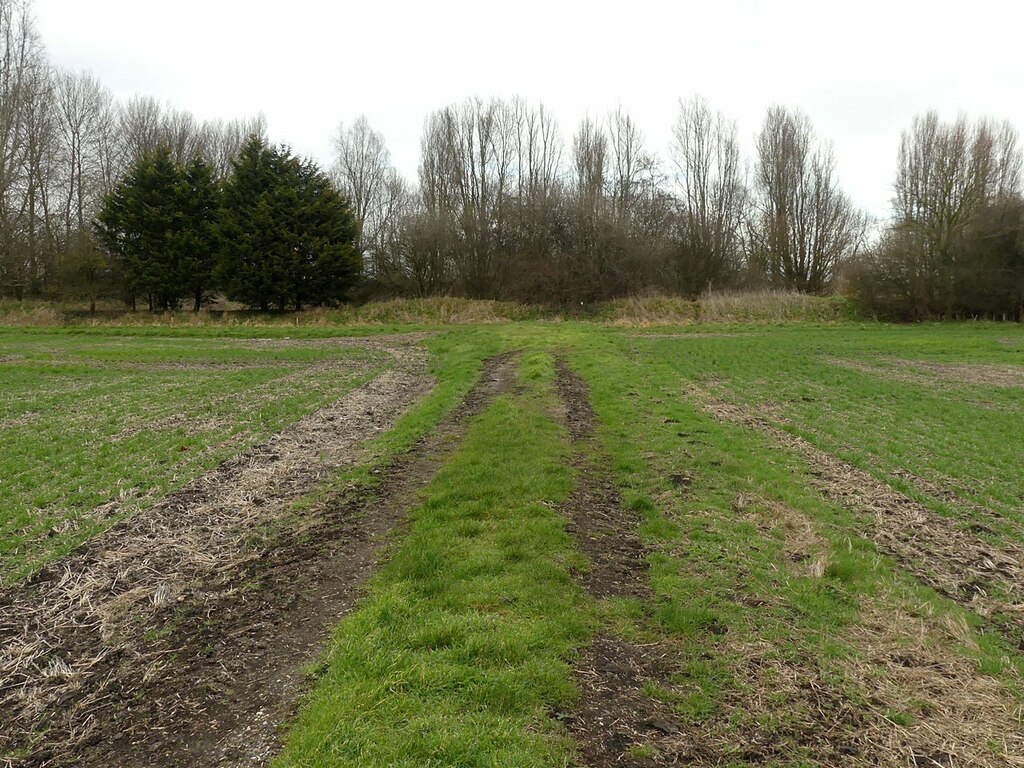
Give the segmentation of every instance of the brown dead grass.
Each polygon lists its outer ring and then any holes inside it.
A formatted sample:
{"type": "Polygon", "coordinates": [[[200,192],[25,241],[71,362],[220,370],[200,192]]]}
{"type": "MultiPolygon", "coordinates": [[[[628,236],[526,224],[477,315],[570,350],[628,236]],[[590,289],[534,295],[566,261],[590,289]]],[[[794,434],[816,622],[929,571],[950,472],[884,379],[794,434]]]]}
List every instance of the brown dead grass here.
{"type": "Polygon", "coordinates": [[[810,519],[785,504],[771,500],[753,497],[740,493],[734,502],[734,511],[754,523],[761,533],[767,536],[777,535],[781,537],[784,559],[790,571],[800,576],[819,578],[824,574],[828,561],[828,542],[816,530],[810,519]]]}
{"type": "Polygon", "coordinates": [[[834,365],[906,383],[947,386],[954,388],[980,386],[1003,388],[1024,388],[1024,366],[1001,364],[967,363],[943,363],[895,358],[870,362],[837,358],[827,358],[834,365]]]}
{"type": "Polygon", "coordinates": [[[972,643],[970,630],[962,620],[946,616],[938,620],[916,615],[904,606],[894,606],[879,598],[863,607],[858,625],[851,628],[846,639],[859,653],[843,667],[852,684],[866,696],[865,704],[870,714],[868,725],[858,736],[867,755],[890,756],[905,765],[976,766],[1024,766],[1024,715],[1020,701],[1011,697],[998,679],[978,673],[975,662],[952,649],[972,643]],[[910,724],[893,723],[893,712],[911,713],[910,724]]]}
{"type": "Polygon", "coordinates": [[[716,292],[700,297],[700,318],[701,322],[815,322],[840,320],[845,309],[845,301],[840,297],[826,297],[814,296],[793,291],[763,290],[731,293],[716,292]]]}
{"type": "Polygon", "coordinates": [[[812,657],[781,653],[769,642],[756,642],[731,646],[739,681],[725,702],[725,712],[764,713],[784,709],[786,716],[783,722],[760,728],[750,724],[739,734],[712,721],[699,743],[689,743],[684,750],[696,758],[690,765],[718,765],[722,756],[739,754],[750,763],[786,757],[788,745],[797,744],[824,766],[1024,766],[1024,725],[1020,704],[996,678],[979,674],[974,663],[954,650],[968,632],[951,621],[930,621],[893,604],[889,598],[881,596],[861,606],[858,624],[846,629],[843,639],[852,652],[850,659],[836,661],[827,673],[812,657]]]}
{"type": "Polygon", "coordinates": [[[829,322],[842,319],[846,310],[842,297],[822,297],[777,290],[736,292],[715,292],[706,294],[695,300],[659,295],[637,296],[607,302],[599,308],[598,316],[613,325],[627,327],[686,325],[697,323],[762,323],[829,322]]]}
{"type": "MultiPolygon", "coordinates": [[[[925,607],[909,604],[907,596],[892,588],[861,601],[857,623],[844,630],[842,639],[851,651],[847,658],[835,660],[827,672],[816,659],[796,653],[781,654],[770,641],[725,642],[739,680],[726,695],[723,710],[726,719],[730,713],[766,714],[782,708],[786,716],[778,720],[740,718],[739,733],[722,718],[712,718],[698,733],[688,732],[673,745],[660,746],[692,766],[720,765],[731,758],[754,764],[788,757],[793,744],[804,750],[821,766],[1024,766],[1024,713],[1021,702],[1013,697],[999,680],[979,673],[975,663],[956,649],[973,644],[972,634],[962,619],[934,615],[925,607]]],[[[782,538],[783,565],[792,577],[821,578],[828,565],[830,546],[809,518],[784,504],[741,494],[733,505],[737,513],[753,521],[764,534],[782,538]]],[[[764,595],[761,604],[778,599],[777,595],[764,595]]]]}

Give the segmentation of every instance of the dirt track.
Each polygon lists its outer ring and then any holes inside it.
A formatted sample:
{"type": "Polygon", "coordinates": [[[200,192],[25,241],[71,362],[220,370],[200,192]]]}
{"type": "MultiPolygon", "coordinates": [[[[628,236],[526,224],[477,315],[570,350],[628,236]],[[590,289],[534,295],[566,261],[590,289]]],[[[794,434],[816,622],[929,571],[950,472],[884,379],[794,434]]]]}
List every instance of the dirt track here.
{"type": "Polygon", "coordinates": [[[294,516],[288,506],[364,455],[365,441],[386,429],[431,388],[425,350],[406,344],[389,344],[397,365],[371,382],[169,496],[150,509],[122,523],[37,575],[29,584],[0,592],[0,763],[22,766],[199,766],[264,764],[277,745],[276,726],[292,712],[307,680],[302,670],[316,659],[338,618],[352,608],[386,538],[447,453],[454,449],[468,417],[480,411],[497,392],[512,386],[512,367],[505,356],[489,362],[478,386],[443,424],[381,474],[382,482],[376,489],[347,489],[294,516]]]}
{"type": "MultiPolygon", "coordinates": [[[[554,713],[575,737],[581,755],[590,768],[654,765],[653,761],[633,752],[632,748],[656,743],[677,731],[671,711],[644,691],[646,684],[666,685],[673,672],[668,650],[656,644],[639,644],[603,631],[580,654],[574,665],[574,679],[580,695],[570,711],[554,713]]],[[[638,517],[624,506],[618,490],[595,445],[596,417],[591,407],[586,383],[562,360],[557,361],[557,386],[562,408],[561,416],[575,451],[571,462],[576,472],[576,486],[562,509],[569,521],[567,529],[590,562],[590,569],[580,577],[588,593],[597,600],[612,598],[635,598],[649,603],[652,598],[647,576],[646,549],[636,533],[638,517]]]]}

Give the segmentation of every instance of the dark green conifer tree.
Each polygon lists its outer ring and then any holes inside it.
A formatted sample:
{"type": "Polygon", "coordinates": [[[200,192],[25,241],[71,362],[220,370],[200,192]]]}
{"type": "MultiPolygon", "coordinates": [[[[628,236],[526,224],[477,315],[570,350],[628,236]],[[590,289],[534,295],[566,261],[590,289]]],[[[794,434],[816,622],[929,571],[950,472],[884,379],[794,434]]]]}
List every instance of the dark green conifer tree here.
{"type": "Polygon", "coordinates": [[[212,165],[201,158],[196,158],[182,169],[177,187],[177,204],[183,219],[183,226],[178,230],[175,244],[180,275],[180,284],[186,295],[192,299],[194,310],[199,312],[205,295],[211,289],[213,270],[219,241],[217,228],[220,209],[220,196],[212,165]]]}
{"type": "Polygon", "coordinates": [[[105,198],[95,226],[98,238],[116,262],[125,284],[127,295],[146,295],[152,308],[167,309],[175,306],[182,293],[181,268],[179,261],[181,232],[185,225],[185,217],[180,208],[179,189],[182,173],[165,146],[141,157],[127,175],[105,198]]]}
{"type": "Polygon", "coordinates": [[[338,194],[327,177],[311,162],[299,160],[288,149],[271,147],[258,137],[252,137],[242,148],[224,188],[220,222],[220,259],[215,272],[228,297],[260,310],[296,308],[342,300],[360,277],[361,262],[356,247],[357,222],[346,200],[338,194]]]}

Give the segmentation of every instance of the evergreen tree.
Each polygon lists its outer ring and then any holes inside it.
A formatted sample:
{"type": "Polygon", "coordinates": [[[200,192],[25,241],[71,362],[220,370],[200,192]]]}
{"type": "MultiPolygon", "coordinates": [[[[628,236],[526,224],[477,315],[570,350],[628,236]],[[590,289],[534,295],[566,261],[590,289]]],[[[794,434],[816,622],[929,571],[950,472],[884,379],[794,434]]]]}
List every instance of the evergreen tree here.
{"type": "Polygon", "coordinates": [[[166,309],[175,306],[182,292],[179,258],[181,234],[185,219],[179,204],[179,188],[181,172],[165,146],[139,159],[126,176],[105,198],[95,226],[97,237],[116,261],[124,280],[128,295],[147,295],[151,308],[166,309]]]}
{"type": "Polygon", "coordinates": [[[121,275],[128,297],[147,295],[151,308],[168,309],[177,306],[180,298],[186,296],[192,299],[195,311],[200,308],[204,294],[210,287],[217,243],[217,227],[220,205],[219,192],[212,165],[198,157],[184,167],[175,162],[168,148],[161,147],[142,157],[106,198],[95,225],[97,237],[113,257],[115,270],[121,275]]]}
{"type": "Polygon", "coordinates": [[[272,148],[255,135],[245,144],[233,166],[233,173],[225,184],[220,221],[221,250],[216,273],[229,298],[263,310],[329,303],[343,299],[359,277],[361,265],[356,246],[357,224],[347,201],[338,194],[327,177],[313,163],[299,160],[285,148],[272,148]]]}
{"type": "Polygon", "coordinates": [[[196,158],[181,171],[177,189],[177,206],[183,220],[183,226],[176,233],[174,247],[177,252],[177,263],[179,271],[179,284],[186,295],[193,299],[193,309],[198,312],[201,307],[205,292],[211,287],[213,268],[219,240],[217,230],[220,207],[220,197],[213,166],[200,158],[196,158]]]}

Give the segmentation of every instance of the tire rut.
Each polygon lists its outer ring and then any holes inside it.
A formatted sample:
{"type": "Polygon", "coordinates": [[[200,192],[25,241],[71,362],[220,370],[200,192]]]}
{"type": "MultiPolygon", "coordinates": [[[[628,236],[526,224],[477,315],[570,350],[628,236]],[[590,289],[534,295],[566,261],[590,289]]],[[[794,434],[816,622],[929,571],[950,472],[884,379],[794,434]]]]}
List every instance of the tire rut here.
{"type": "Polygon", "coordinates": [[[940,515],[865,471],[849,464],[803,439],[781,429],[753,409],[732,404],[698,388],[690,388],[688,395],[719,421],[757,429],[771,437],[778,444],[793,450],[807,462],[811,475],[810,484],[826,498],[865,518],[863,534],[872,540],[880,552],[892,558],[900,568],[946,597],[981,616],[1019,650],[1024,650],[1024,546],[1010,540],[998,545],[986,541],[960,521],[940,515]]]}
{"type": "MultiPolygon", "coordinates": [[[[580,756],[590,768],[610,768],[614,766],[654,766],[655,761],[636,748],[657,743],[678,731],[671,711],[644,691],[649,684],[666,685],[673,671],[669,650],[657,644],[641,644],[601,631],[575,661],[573,674],[579,695],[571,709],[553,713],[575,738],[580,756]]],[[[647,549],[637,535],[638,515],[627,509],[605,463],[595,448],[596,417],[591,406],[587,384],[561,358],[556,360],[556,385],[561,403],[561,416],[575,450],[571,461],[578,480],[562,510],[569,521],[567,529],[590,562],[590,569],[580,577],[588,593],[597,600],[612,598],[634,598],[649,604],[654,598],[648,583],[647,549]]]]}

